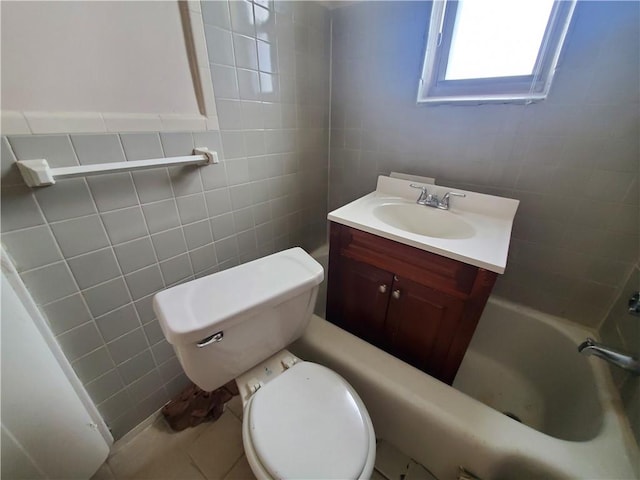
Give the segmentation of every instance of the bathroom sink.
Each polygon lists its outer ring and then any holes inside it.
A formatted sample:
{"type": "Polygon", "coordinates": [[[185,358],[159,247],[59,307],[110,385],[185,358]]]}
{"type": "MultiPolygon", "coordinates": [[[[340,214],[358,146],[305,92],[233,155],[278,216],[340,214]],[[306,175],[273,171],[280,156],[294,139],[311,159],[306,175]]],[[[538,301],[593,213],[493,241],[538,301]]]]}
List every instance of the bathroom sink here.
{"type": "Polygon", "coordinates": [[[373,213],[376,218],[395,228],[412,233],[436,238],[455,239],[464,239],[472,237],[475,233],[474,227],[454,213],[416,204],[396,203],[387,203],[374,208],[373,213]]]}
{"type": "Polygon", "coordinates": [[[329,213],[328,220],[413,247],[501,274],[505,270],[514,216],[519,202],[516,200],[434,184],[425,185],[429,193],[440,198],[454,192],[466,195],[452,197],[449,211],[417,204],[417,193],[412,181],[380,175],[378,179],[376,190],[329,213]]]}

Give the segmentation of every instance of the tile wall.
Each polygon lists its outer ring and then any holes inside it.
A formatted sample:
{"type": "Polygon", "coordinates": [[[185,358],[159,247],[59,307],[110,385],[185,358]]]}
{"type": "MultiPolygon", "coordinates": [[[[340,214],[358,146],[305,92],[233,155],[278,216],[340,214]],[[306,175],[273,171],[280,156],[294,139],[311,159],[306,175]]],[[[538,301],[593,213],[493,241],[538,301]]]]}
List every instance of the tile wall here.
{"type": "Polygon", "coordinates": [[[70,362],[117,439],[148,416],[184,387],[186,379],[170,345],[165,341],[150,304],[156,291],[295,245],[311,250],[325,242],[326,228],[329,84],[329,15],[325,8],[313,3],[231,2],[202,2],[202,10],[221,131],[11,136],[1,138],[2,178],[2,241],[70,362]],[[217,150],[222,163],[203,167],[177,167],[64,180],[51,187],[29,189],[23,184],[13,161],[46,158],[53,167],[188,155],[195,145],[217,150]]]}
{"type": "MultiPolygon", "coordinates": [[[[628,314],[628,301],[635,292],[640,291],[640,265],[637,265],[632,271],[621,290],[621,294],[616,300],[613,307],[603,323],[600,330],[602,342],[611,347],[640,358],[640,318],[628,314]]],[[[640,446],[640,378],[612,365],[610,369],[615,383],[618,389],[637,442],[640,446]]]]}
{"type": "Polygon", "coordinates": [[[599,326],[639,256],[639,103],[640,41],[638,31],[640,3],[584,1],[579,2],[551,93],[546,102],[530,105],[415,106],[431,3],[427,2],[359,2],[332,11],[332,79],[329,205],[330,210],[375,189],[377,175],[396,171],[436,177],[441,184],[520,199],[521,203],[516,216],[508,268],[495,287],[497,293],[515,301],[592,326],[599,326]]]}

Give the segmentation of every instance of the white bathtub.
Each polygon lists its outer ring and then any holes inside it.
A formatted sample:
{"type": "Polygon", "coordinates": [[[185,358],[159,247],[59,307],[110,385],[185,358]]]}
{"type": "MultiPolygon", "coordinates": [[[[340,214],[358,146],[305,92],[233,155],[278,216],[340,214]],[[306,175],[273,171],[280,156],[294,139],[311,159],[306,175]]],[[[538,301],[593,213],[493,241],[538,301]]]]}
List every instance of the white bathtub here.
{"type": "MultiPolygon", "coordinates": [[[[602,430],[606,401],[601,400],[597,386],[599,382],[596,371],[603,360],[589,360],[577,352],[577,345],[593,333],[561,319],[546,316],[534,310],[518,307],[505,301],[495,300],[488,304],[486,308],[453,384],[454,388],[500,411],[519,418],[524,424],[558,439],[573,441],[586,441],[596,438],[602,430]]],[[[606,390],[609,385],[599,383],[606,390]]]]}
{"type": "Polygon", "coordinates": [[[290,348],[302,358],[324,364],[343,375],[357,390],[370,412],[377,436],[390,442],[425,466],[441,480],[457,478],[458,467],[462,466],[483,479],[560,478],[638,478],[638,450],[605,363],[595,358],[577,354],[576,345],[592,332],[565,321],[499,299],[491,298],[454,384],[461,392],[425,374],[316,316],[312,320],[304,336],[290,348]],[[519,417],[524,423],[511,419],[500,411],[506,411],[519,417]]]}
{"type": "Polygon", "coordinates": [[[329,245],[325,244],[309,254],[321,264],[325,272],[325,276],[323,282],[320,284],[315,307],[314,313],[322,318],[325,318],[326,309],[327,289],[328,261],[329,245]]]}

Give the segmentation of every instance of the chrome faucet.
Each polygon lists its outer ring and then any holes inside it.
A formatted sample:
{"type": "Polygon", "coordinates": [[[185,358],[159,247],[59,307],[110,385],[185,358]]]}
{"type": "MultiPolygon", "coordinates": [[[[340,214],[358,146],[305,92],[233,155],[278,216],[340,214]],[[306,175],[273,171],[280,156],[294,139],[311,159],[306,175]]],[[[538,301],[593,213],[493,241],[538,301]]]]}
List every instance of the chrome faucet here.
{"type": "Polygon", "coordinates": [[[430,203],[432,200],[432,195],[428,193],[427,189],[425,186],[413,184],[410,184],[410,187],[413,188],[420,189],[421,191],[420,195],[416,201],[416,203],[422,205],[427,205],[429,201],[430,203]]]}
{"type": "Polygon", "coordinates": [[[466,197],[466,194],[451,191],[446,193],[441,200],[436,194],[429,194],[426,187],[422,185],[410,184],[410,187],[420,189],[421,193],[416,201],[417,204],[422,205],[428,206],[445,210],[449,210],[450,206],[450,196],[466,197]]]}
{"type": "Polygon", "coordinates": [[[593,340],[592,338],[587,338],[585,342],[581,343],[578,347],[579,352],[585,355],[594,355],[603,359],[619,367],[629,371],[633,374],[640,375],[640,362],[638,359],[606,346],[593,340]]]}

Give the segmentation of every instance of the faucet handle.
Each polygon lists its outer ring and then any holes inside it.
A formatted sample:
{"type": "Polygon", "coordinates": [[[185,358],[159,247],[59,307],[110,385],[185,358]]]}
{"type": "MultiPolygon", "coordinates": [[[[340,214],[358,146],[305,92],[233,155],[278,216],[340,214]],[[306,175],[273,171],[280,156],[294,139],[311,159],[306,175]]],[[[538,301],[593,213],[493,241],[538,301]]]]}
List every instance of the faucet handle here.
{"type": "Polygon", "coordinates": [[[438,207],[444,209],[449,209],[449,205],[450,199],[451,196],[464,197],[466,197],[466,194],[452,191],[450,191],[445,194],[440,201],[438,207]]]}
{"type": "Polygon", "coordinates": [[[447,192],[443,197],[443,199],[445,198],[449,198],[450,196],[465,197],[466,197],[466,194],[457,192],[449,191],[451,192],[447,192]]]}
{"type": "Polygon", "coordinates": [[[421,191],[420,195],[416,201],[416,203],[421,205],[425,205],[428,203],[427,202],[431,201],[431,196],[428,192],[426,186],[422,185],[414,184],[410,184],[410,187],[413,188],[420,189],[421,191]]]}

